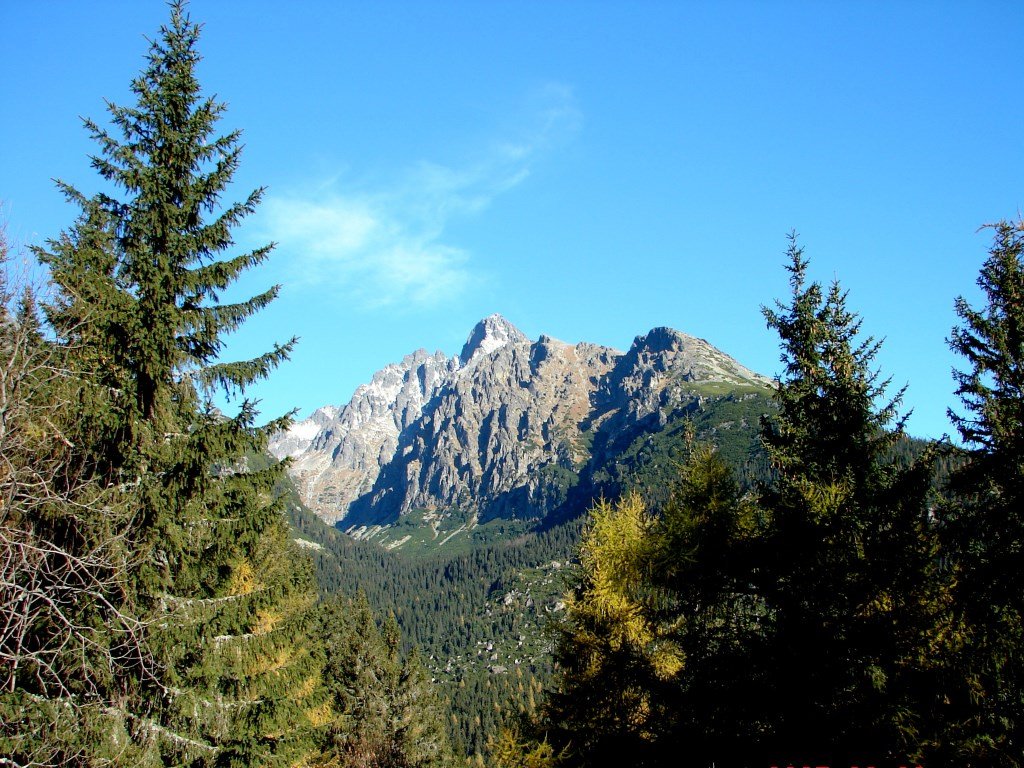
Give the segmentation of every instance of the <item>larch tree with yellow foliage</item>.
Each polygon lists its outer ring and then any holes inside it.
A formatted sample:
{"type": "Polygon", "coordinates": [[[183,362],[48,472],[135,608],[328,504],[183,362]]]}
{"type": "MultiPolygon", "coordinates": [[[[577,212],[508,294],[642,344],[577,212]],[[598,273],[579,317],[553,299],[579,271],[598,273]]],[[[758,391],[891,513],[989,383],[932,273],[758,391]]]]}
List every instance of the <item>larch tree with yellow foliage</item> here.
{"type": "Polygon", "coordinates": [[[655,543],[653,532],[656,522],[640,495],[632,492],[614,504],[603,500],[593,508],[580,547],[580,563],[577,580],[567,599],[566,617],[557,628],[559,635],[554,655],[560,681],[559,689],[550,694],[545,718],[553,725],[550,737],[555,747],[566,754],[570,766],[608,765],[609,755],[631,755],[632,765],[643,765],[642,756],[649,751],[668,713],[661,710],[665,698],[658,696],[658,688],[678,673],[683,661],[670,627],[657,622],[658,604],[664,598],[652,584],[651,575],[655,543]]]}
{"type": "Polygon", "coordinates": [[[579,577],[570,594],[555,656],[560,672],[558,690],[550,695],[541,727],[558,753],[559,766],[707,764],[757,729],[757,719],[748,717],[745,697],[756,683],[751,677],[750,650],[762,636],[763,605],[752,584],[759,517],[752,499],[742,494],[731,469],[712,447],[693,446],[666,504],[652,513],[638,493],[630,493],[616,504],[602,502],[593,509],[581,546],[579,577]]]}

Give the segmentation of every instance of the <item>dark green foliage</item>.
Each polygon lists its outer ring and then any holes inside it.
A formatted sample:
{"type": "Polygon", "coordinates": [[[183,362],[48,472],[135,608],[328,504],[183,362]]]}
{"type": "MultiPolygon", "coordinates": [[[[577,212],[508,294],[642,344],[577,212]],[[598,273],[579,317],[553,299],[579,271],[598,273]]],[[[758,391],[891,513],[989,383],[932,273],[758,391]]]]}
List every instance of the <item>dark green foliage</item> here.
{"type": "Polygon", "coordinates": [[[716,761],[725,765],[741,745],[757,743],[767,720],[758,695],[764,687],[763,672],[752,661],[764,646],[767,608],[756,586],[764,517],[750,494],[742,494],[734,471],[717,451],[698,445],[684,467],[661,514],[656,550],[651,565],[651,584],[665,596],[655,616],[671,626],[685,663],[668,688],[663,689],[673,719],[654,745],[658,764],[671,764],[672,755],[686,754],[697,764],[716,761]]]}
{"type": "MultiPolygon", "coordinates": [[[[531,608],[525,608],[526,597],[507,607],[502,598],[517,586],[520,574],[532,572],[537,581],[554,578],[550,570],[539,571],[553,561],[565,564],[579,535],[577,523],[482,547],[449,558],[441,555],[410,560],[366,542],[358,542],[320,522],[294,499],[289,507],[295,528],[323,549],[312,550],[322,591],[355,597],[363,591],[376,615],[394,614],[401,627],[406,648],[418,648],[424,666],[439,680],[442,693],[451,702],[450,739],[455,751],[471,754],[484,753],[488,739],[527,708],[531,691],[535,702],[550,674],[543,627],[554,600],[535,592],[531,608]],[[501,646],[487,652],[482,649],[490,640],[501,646]],[[491,666],[505,666],[506,673],[491,673],[491,666]],[[499,661],[491,662],[491,654],[500,653],[499,661]]],[[[548,586],[552,593],[561,592],[558,582],[548,586]]]]}
{"type": "Polygon", "coordinates": [[[663,429],[639,434],[611,463],[595,471],[588,486],[592,488],[590,496],[585,500],[588,505],[601,496],[615,498],[632,489],[638,490],[651,503],[659,506],[667,500],[671,488],[694,440],[714,445],[726,461],[737,470],[746,487],[770,477],[770,470],[759,437],[760,419],[775,408],[769,389],[750,386],[723,391],[708,387],[709,391],[693,390],[693,399],[667,416],[663,429]]]}
{"type": "Polygon", "coordinates": [[[792,300],[764,313],[770,326],[779,332],[785,369],[776,391],[776,410],[763,418],[762,439],[770,467],[754,490],[745,492],[723,456],[703,447],[692,451],[668,496],[649,513],[638,507],[636,495],[596,509],[581,548],[581,569],[556,655],[562,671],[559,687],[547,702],[548,735],[568,766],[604,765],[619,750],[634,765],[874,764],[920,757],[938,737],[942,653],[950,635],[948,582],[940,577],[937,539],[929,512],[934,450],[905,439],[897,413],[900,396],[885,400],[886,385],[871,368],[878,344],[859,338],[860,320],[846,308],[846,296],[835,283],[829,290],[805,280],[807,264],[795,242],[789,248],[792,300]]]}
{"type": "Polygon", "coordinates": [[[126,761],[140,757],[116,741],[127,736],[109,711],[120,693],[118,680],[147,662],[147,655],[142,639],[143,629],[133,614],[125,583],[132,556],[120,532],[132,519],[117,488],[106,488],[77,472],[68,426],[82,381],[68,366],[66,351],[47,340],[36,311],[36,291],[16,281],[0,231],[0,530],[0,757],[14,765],[63,763],[87,755],[111,759],[120,753],[126,761]]]}
{"type": "Polygon", "coordinates": [[[337,761],[341,765],[387,768],[402,766],[413,768],[433,768],[452,764],[453,758],[448,747],[445,717],[430,680],[413,650],[403,660],[400,648],[400,630],[392,616],[378,629],[365,595],[352,601],[335,598],[324,600],[318,611],[317,636],[323,638],[323,684],[330,696],[333,713],[325,753],[326,762],[337,761]]]}
{"type": "Polygon", "coordinates": [[[742,496],[731,467],[710,447],[693,448],[659,514],[651,517],[635,495],[612,507],[598,507],[584,537],[581,568],[565,620],[561,623],[555,657],[560,669],[559,684],[544,707],[545,736],[562,755],[560,765],[605,766],[610,758],[641,766],[730,764],[737,749],[758,740],[764,718],[751,694],[763,683],[752,676],[751,651],[762,641],[763,601],[753,592],[751,556],[758,531],[757,510],[749,498],[742,496]]]}
{"type": "Polygon", "coordinates": [[[745,487],[770,477],[770,470],[759,436],[760,418],[775,408],[769,388],[753,384],[739,385],[712,382],[701,384],[677,381],[679,401],[662,411],[657,420],[649,419],[615,436],[614,445],[608,445],[608,435],[596,435],[601,439],[592,460],[580,470],[579,482],[568,490],[566,502],[542,523],[545,528],[578,518],[599,498],[617,498],[633,490],[639,491],[650,504],[660,507],[666,500],[680,466],[687,456],[688,444],[695,440],[716,446],[729,463],[736,468],[745,487]]]}
{"type": "Polygon", "coordinates": [[[757,579],[770,617],[768,654],[764,661],[772,703],[771,734],[764,745],[780,758],[841,764],[917,754],[922,705],[914,696],[922,687],[915,670],[927,656],[935,545],[928,515],[929,455],[906,467],[889,458],[903,428],[897,413],[901,393],[886,401],[886,385],[870,367],[879,345],[871,339],[859,340],[860,319],[846,308],[846,295],[836,283],[826,292],[816,283],[806,284],[806,262],[794,241],[789,249],[792,301],[764,314],[782,340],[784,372],[777,394],[779,416],[764,423],[764,441],[777,476],[760,494],[766,517],[763,560],[757,579]]]}
{"type": "MultiPolygon", "coordinates": [[[[985,306],[977,311],[961,296],[956,302],[956,310],[964,325],[953,330],[950,341],[951,348],[966,358],[971,370],[954,373],[958,386],[956,392],[969,412],[966,416],[950,412],[965,444],[985,450],[985,461],[1006,461],[1024,452],[1024,327],[1024,221],[1010,222],[1003,221],[993,226],[995,233],[994,243],[979,275],[978,284],[984,294],[985,306]]],[[[1000,483],[1003,479],[995,476],[991,482],[1000,483]]]]}
{"type": "Polygon", "coordinates": [[[151,45],[146,68],[132,83],[135,107],[109,106],[112,131],[85,123],[101,150],[92,163],[110,189],[90,199],[63,183],[64,193],[83,211],[75,227],[39,255],[49,267],[58,295],[48,309],[48,318],[80,381],[68,434],[73,450],[67,466],[98,487],[120,489],[130,518],[120,535],[135,555],[125,579],[126,600],[147,628],[147,656],[118,680],[118,714],[148,760],[201,765],[293,764],[310,750],[311,713],[317,710],[316,666],[307,642],[307,613],[314,599],[311,570],[294,548],[273,489],[283,473],[282,466],[248,467],[246,457],[263,453],[269,434],[288,423],[283,418],[258,427],[253,402],[243,399],[235,416],[224,416],[210,404],[215,390],[236,398],[287,356],[291,341],[251,361],[220,362],[225,337],[277,295],[275,287],[241,303],[219,304],[219,295],[245,271],[267,258],[270,247],[224,258],[236,226],[259,203],[259,189],[241,203],[220,205],[240,159],[239,134],[214,135],[224,106],[202,95],[195,74],[199,28],[187,18],[181,3],[173,3],[170,22],[151,45]]]}
{"type": "Polygon", "coordinates": [[[968,369],[955,372],[957,391],[967,412],[951,414],[966,448],[966,463],[953,473],[949,487],[951,498],[941,509],[944,541],[957,586],[958,619],[963,623],[970,639],[959,647],[950,675],[959,685],[955,712],[947,726],[954,738],[948,759],[964,765],[1021,766],[1024,752],[1024,667],[1020,658],[1024,642],[1024,257],[1024,221],[994,224],[994,243],[977,279],[985,302],[979,310],[960,297],[955,306],[963,324],[951,333],[950,347],[964,357],[968,369]]]}

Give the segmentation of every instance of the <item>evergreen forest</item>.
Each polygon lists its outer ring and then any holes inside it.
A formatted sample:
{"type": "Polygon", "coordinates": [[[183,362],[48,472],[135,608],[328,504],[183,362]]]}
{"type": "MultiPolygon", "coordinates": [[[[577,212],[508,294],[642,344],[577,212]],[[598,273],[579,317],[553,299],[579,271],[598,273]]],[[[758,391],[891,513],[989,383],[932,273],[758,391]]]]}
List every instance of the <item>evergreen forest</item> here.
{"type": "Polygon", "coordinates": [[[0,243],[0,766],[218,766],[573,768],[605,766],[764,768],[783,765],[1016,767],[1024,758],[1024,220],[996,222],[978,274],[982,304],[954,299],[959,322],[947,340],[961,362],[953,378],[957,440],[921,441],[906,435],[902,396],[875,364],[881,342],[867,336],[842,284],[811,281],[804,249],[793,233],[785,256],[791,292],[761,310],[778,339],[782,372],[774,387],[737,399],[724,392],[634,449],[570,517],[509,530],[449,554],[391,552],[327,526],[302,504],[283,463],[267,455],[268,438],[291,424],[291,413],[264,418],[246,392],[288,360],[295,338],[268,339],[263,355],[225,361],[226,337],[275,300],[279,285],[231,303],[239,279],[271,257],[274,245],[238,252],[234,234],[261,203],[262,188],[226,202],[242,153],[241,132],[220,128],[227,109],[198,82],[200,27],[177,0],[132,85],[133,105],[108,105],[107,123],[84,121],[97,149],[90,162],[105,191],[89,195],[58,181],[77,218],[31,254],[47,279],[34,284],[19,272],[17,247],[0,243]],[[727,419],[750,426],[718,441],[714,425],[727,419]]]}

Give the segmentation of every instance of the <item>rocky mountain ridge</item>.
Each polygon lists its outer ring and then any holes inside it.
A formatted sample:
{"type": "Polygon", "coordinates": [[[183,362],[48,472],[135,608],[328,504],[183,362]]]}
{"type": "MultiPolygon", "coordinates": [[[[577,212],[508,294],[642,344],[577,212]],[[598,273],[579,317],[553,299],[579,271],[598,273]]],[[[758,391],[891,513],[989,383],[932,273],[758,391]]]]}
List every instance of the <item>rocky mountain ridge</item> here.
{"type": "Polygon", "coordinates": [[[626,353],[591,343],[568,344],[544,335],[534,342],[498,314],[477,323],[458,357],[420,350],[377,372],[344,406],[326,406],[273,439],[270,450],[276,457],[292,456],[291,473],[305,501],[322,519],[339,525],[355,535],[370,535],[415,513],[437,539],[494,519],[532,520],[544,517],[571,502],[574,489],[618,456],[639,435],[658,432],[683,411],[711,393],[762,391],[772,383],[700,339],[666,328],[657,328],[637,338],[626,353]]]}

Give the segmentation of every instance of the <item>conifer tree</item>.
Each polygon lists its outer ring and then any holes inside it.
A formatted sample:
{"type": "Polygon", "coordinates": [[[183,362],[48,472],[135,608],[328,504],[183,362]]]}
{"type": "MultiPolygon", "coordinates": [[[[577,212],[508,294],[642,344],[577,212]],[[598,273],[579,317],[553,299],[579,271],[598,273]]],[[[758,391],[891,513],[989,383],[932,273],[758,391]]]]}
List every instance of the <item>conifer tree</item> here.
{"type": "Polygon", "coordinates": [[[955,372],[958,394],[966,410],[964,415],[949,411],[968,453],[967,463],[951,478],[951,500],[942,510],[944,543],[955,569],[958,616],[969,630],[970,640],[963,645],[955,675],[969,684],[958,696],[959,713],[948,726],[957,754],[950,759],[965,765],[1020,766],[1024,749],[1024,664],[1020,658],[1024,642],[1024,220],[994,224],[994,242],[977,278],[985,304],[976,310],[962,296],[956,300],[956,310],[963,324],[954,329],[949,342],[952,349],[964,357],[968,369],[955,372]]]}
{"type": "Polygon", "coordinates": [[[910,462],[897,449],[904,437],[898,411],[902,391],[890,399],[872,364],[879,344],[860,338],[860,319],[846,308],[846,295],[837,283],[827,290],[806,280],[807,263],[794,238],[790,247],[791,301],[764,312],[769,325],[779,332],[785,369],[775,395],[779,413],[763,422],[763,439],[774,473],[753,498],[741,495],[735,479],[715,451],[694,449],[669,500],[653,517],[628,502],[596,509],[581,549],[581,573],[555,655],[563,677],[546,710],[553,745],[567,749],[564,765],[605,765],[610,755],[627,755],[631,764],[751,765],[766,761],[835,765],[905,760],[923,755],[940,737],[934,715],[942,696],[940,654],[948,644],[950,583],[939,576],[937,539],[929,513],[931,451],[910,462]]]}
{"type": "Polygon", "coordinates": [[[655,528],[656,546],[651,569],[651,582],[665,595],[657,614],[661,623],[672,628],[671,636],[678,645],[684,664],[662,695],[667,697],[666,709],[670,714],[658,743],[659,765],[672,766],[683,753],[695,764],[731,765],[764,729],[766,719],[755,703],[764,690],[763,671],[753,664],[765,639],[763,626],[767,611],[757,587],[763,520],[751,494],[741,494],[734,472],[716,449],[706,445],[696,445],[683,467],[655,528]]]}
{"type": "Polygon", "coordinates": [[[846,307],[846,294],[836,282],[827,290],[806,279],[807,262],[792,235],[788,267],[792,292],[790,302],[764,311],[768,324],[780,334],[784,371],[776,392],[779,414],[763,424],[763,439],[777,477],[762,489],[760,502],[767,515],[759,589],[767,604],[771,644],[760,664],[775,677],[767,692],[772,734],[761,747],[780,759],[842,764],[912,757],[917,753],[922,704],[916,697],[924,687],[915,672],[927,658],[926,636],[932,621],[934,544],[927,510],[928,458],[906,467],[891,459],[891,446],[901,438],[904,420],[897,415],[902,391],[887,399],[887,385],[871,367],[880,344],[860,337],[861,320],[846,307]]]}
{"type": "Polygon", "coordinates": [[[271,246],[227,257],[234,228],[256,208],[263,190],[256,190],[240,203],[220,204],[240,160],[240,133],[214,134],[224,106],[203,95],[195,74],[199,31],[179,1],[172,4],[170,22],[151,45],[144,71],[132,82],[135,106],[109,105],[112,131],[85,121],[101,152],[92,161],[109,190],[89,199],[66,183],[61,189],[83,212],[76,226],[42,253],[61,295],[49,309],[50,320],[77,367],[94,385],[81,389],[75,463],[103,486],[121,489],[134,516],[126,535],[137,554],[129,585],[135,610],[147,623],[156,674],[137,673],[123,693],[122,714],[136,741],[148,749],[152,760],[179,764],[256,765],[294,764],[310,748],[308,734],[322,712],[315,663],[303,636],[303,623],[314,597],[308,564],[294,549],[272,489],[283,468],[259,463],[269,434],[288,423],[284,418],[258,427],[254,402],[244,398],[245,388],[287,358],[293,340],[249,361],[220,362],[225,337],[277,296],[276,286],[242,303],[220,304],[218,296],[246,270],[267,259],[271,246]],[[216,392],[243,398],[235,416],[224,416],[212,403],[216,392]]]}
{"type": "MultiPolygon", "coordinates": [[[[614,505],[599,503],[594,509],[580,549],[580,572],[560,627],[555,657],[561,669],[558,691],[551,693],[545,711],[551,748],[538,741],[522,743],[522,754],[558,755],[558,764],[581,766],[615,764],[674,766],[685,760],[695,765],[732,763],[762,730],[763,721],[752,707],[751,694],[761,692],[749,657],[761,638],[762,604],[753,587],[755,545],[759,531],[756,507],[741,492],[730,468],[714,448],[686,445],[688,456],[664,506],[650,514],[638,494],[628,495],[614,505]]],[[[519,740],[509,733],[495,746],[496,754],[506,754],[519,740]]]]}
{"type": "Polygon", "coordinates": [[[414,649],[403,661],[399,626],[391,615],[379,630],[364,593],[352,602],[337,597],[325,599],[319,607],[318,633],[323,639],[323,683],[330,697],[331,718],[320,764],[368,768],[440,768],[451,765],[453,760],[439,703],[414,649]]]}
{"type": "Polygon", "coordinates": [[[488,764],[493,768],[555,768],[560,759],[567,759],[567,754],[557,755],[548,741],[536,741],[521,734],[518,728],[506,727],[501,729],[488,745],[489,759],[488,764]]]}
{"type": "Polygon", "coordinates": [[[577,579],[566,599],[566,615],[558,626],[554,660],[561,673],[558,688],[549,695],[545,716],[551,724],[552,747],[567,754],[568,766],[602,766],[614,758],[629,759],[636,765],[648,765],[653,746],[668,717],[663,696],[658,696],[659,681],[669,680],[679,671],[682,660],[676,643],[668,636],[653,608],[658,596],[651,582],[651,569],[656,543],[652,534],[656,523],[639,494],[632,492],[614,504],[601,500],[592,510],[580,546],[580,564],[577,579]]]}

